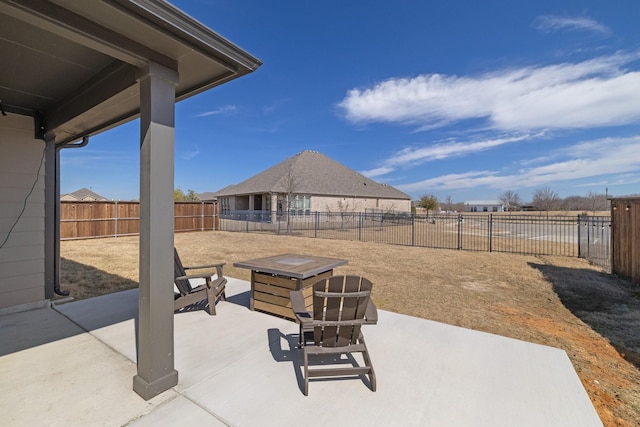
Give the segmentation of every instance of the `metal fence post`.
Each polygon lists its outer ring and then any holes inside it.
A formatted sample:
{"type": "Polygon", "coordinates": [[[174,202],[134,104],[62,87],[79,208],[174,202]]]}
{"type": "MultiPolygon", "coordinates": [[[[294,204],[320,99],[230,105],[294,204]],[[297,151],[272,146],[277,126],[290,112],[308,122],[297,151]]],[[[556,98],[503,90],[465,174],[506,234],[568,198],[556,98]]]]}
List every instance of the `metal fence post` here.
{"type": "Polygon", "coordinates": [[[362,212],[359,212],[358,231],[358,241],[362,241],[362,233],[363,221],[362,212]]]}
{"type": "Polygon", "coordinates": [[[459,214],[458,217],[458,242],[458,248],[456,249],[461,250],[462,248],[462,226],[463,218],[462,214],[459,214]]]}
{"type": "Polygon", "coordinates": [[[577,232],[578,252],[578,258],[581,258],[581,243],[582,245],[581,238],[581,217],[579,214],[577,217],[577,224],[578,228],[577,232]]]}
{"type": "Polygon", "coordinates": [[[492,252],[492,236],[493,218],[493,214],[489,214],[488,221],[488,238],[489,252],[492,252]]]}
{"type": "Polygon", "coordinates": [[[412,230],[411,237],[411,246],[415,246],[415,214],[412,213],[410,217],[411,219],[411,232],[412,230]]]}
{"type": "Polygon", "coordinates": [[[316,211],[315,214],[314,235],[314,237],[317,238],[317,234],[319,226],[319,211],[316,211]]]}
{"type": "Polygon", "coordinates": [[[587,257],[588,259],[590,255],[591,243],[591,228],[589,227],[588,216],[587,218],[587,257]]]}

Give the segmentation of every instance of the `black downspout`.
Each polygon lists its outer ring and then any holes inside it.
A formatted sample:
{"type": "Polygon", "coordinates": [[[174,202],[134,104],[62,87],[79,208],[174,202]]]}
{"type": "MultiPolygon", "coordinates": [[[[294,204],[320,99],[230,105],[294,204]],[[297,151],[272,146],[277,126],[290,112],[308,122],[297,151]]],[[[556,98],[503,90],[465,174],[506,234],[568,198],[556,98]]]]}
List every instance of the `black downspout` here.
{"type": "Polygon", "coordinates": [[[62,290],[60,287],[60,150],[67,148],[80,148],[86,146],[89,141],[89,136],[83,137],[81,142],[74,144],[67,143],[55,146],[55,192],[54,229],[54,240],[55,244],[54,249],[54,292],[59,295],[64,296],[69,296],[69,290],[62,290]]]}

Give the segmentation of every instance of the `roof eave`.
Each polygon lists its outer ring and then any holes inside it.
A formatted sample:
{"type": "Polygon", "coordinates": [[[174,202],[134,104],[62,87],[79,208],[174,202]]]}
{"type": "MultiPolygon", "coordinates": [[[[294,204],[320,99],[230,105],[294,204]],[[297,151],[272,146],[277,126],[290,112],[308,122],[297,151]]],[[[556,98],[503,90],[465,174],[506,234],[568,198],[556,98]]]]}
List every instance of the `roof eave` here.
{"type": "Polygon", "coordinates": [[[112,0],[113,3],[153,25],[160,31],[171,33],[173,37],[216,60],[221,64],[225,65],[239,75],[254,71],[262,65],[261,61],[220,35],[211,30],[201,23],[172,5],[164,1],[154,0],[112,0]]]}

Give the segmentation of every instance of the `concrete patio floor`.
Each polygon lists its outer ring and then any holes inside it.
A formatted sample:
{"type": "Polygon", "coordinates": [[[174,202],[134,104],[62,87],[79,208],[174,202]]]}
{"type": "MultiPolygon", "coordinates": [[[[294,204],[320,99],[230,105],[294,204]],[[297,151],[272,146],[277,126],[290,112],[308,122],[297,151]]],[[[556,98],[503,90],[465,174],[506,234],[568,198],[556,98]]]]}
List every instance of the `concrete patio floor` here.
{"type": "Polygon", "coordinates": [[[379,324],[363,330],[377,375],[378,389],[374,394],[362,379],[311,381],[307,398],[301,392],[301,353],[297,348],[297,325],[293,322],[249,310],[249,283],[230,278],[227,287],[228,301],[217,304],[217,317],[199,310],[175,315],[175,366],[179,373],[179,385],[147,402],[132,391],[132,379],[136,372],[135,328],[138,292],[133,290],[0,317],[0,417],[4,426],[58,425],[63,426],[169,426],[193,424],[201,426],[388,425],[417,426],[603,426],[565,352],[562,350],[379,310],[379,324]]]}

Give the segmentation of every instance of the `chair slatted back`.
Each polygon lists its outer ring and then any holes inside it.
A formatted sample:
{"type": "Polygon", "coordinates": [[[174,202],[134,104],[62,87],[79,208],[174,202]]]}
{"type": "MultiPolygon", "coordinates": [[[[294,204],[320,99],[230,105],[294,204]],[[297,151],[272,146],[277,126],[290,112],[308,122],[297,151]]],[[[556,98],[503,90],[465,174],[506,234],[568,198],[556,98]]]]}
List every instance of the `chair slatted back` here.
{"type": "Polygon", "coordinates": [[[192,287],[188,279],[182,279],[178,280],[177,277],[185,276],[186,275],[184,267],[181,261],[176,248],[174,246],[174,282],[179,291],[182,295],[187,295],[192,291],[192,287]]]}
{"type": "Polygon", "coordinates": [[[369,300],[372,287],[372,283],[368,279],[358,276],[333,276],[313,284],[313,300],[314,320],[319,324],[314,327],[314,341],[316,346],[331,347],[342,347],[355,344],[359,336],[362,323],[369,300]]]}

